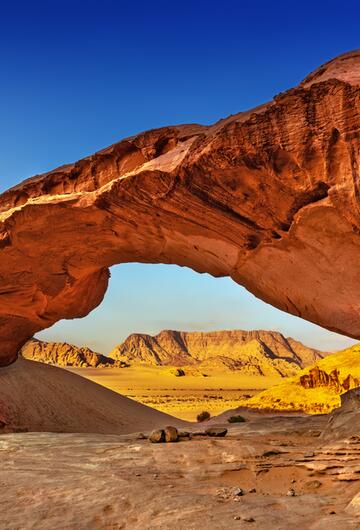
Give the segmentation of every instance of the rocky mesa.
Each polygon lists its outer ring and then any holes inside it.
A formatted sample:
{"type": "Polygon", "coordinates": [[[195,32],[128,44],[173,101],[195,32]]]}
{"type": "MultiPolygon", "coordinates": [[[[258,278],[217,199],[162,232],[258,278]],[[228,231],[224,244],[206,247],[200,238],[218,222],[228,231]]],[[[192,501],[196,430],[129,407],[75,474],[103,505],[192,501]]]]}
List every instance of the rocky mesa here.
{"type": "Polygon", "coordinates": [[[280,332],[261,330],[248,331],[238,330],[226,330],[211,332],[189,332],[169,330],[164,330],[154,336],[143,334],[132,334],[122,343],[117,346],[110,354],[110,358],[126,364],[165,365],[184,367],[194,367],[205,371],[209,369],[235,370],[247,375],[288,377],[295,374],[304,367],[312,364],[326,355],[326,353],[307,347],[291,338],[285,338],[280,332]]]}
{"type": "Polygon", "coordinates": [[[26,359],[64,367],[112,367],[122,367],[126,364],[93,351],[87,347],[78,347],[74,345],[63,342],[48,342],[32,339],[25,344],[19,353],[26,359]]]}
{"type": "Polygon", "coordinates": [[[315,71],[296,87],[275,96],[273,100],[257,108],[233,115],[210,126],[193,125],[171,126],[149,131],[126,139],[82,160],[29,179],[2,194],[0,198],[0,365],[8,365],[16,359],[19,349],[37,332],[64,318],[83,317],[101,302],[107,288],[110,266],[124,262],[173,263],[217,276],[228,276],[265,301],[283,310],[349,336],[360,338],[358,263],[360,259],[359,169],[360,163],[360,50],[336,58],[315,71]]]}

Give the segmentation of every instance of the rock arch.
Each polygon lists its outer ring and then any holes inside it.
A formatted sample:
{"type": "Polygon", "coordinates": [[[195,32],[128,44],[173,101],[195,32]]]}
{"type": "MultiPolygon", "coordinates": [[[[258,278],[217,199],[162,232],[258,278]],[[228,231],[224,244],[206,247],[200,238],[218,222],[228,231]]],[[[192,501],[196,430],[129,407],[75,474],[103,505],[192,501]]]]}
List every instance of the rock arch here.
{"type": "Polygon", "coordinates": [[[360,339],[360,177],[360,50],[334,59],[308,76],[298,87],[276,96],[271,102],[250,111],[237,114],[210,126],[186,125],[152,130],[124,140],[78,162],[32,178],[0,195],[0,363],[5,366],[16,359],[18,349],[29,337],[60,319],[84,316],[100,303],[106,290],[111,265],[124,262],[174,263],[217,276],[228,275],[259,297],[277,307],[333,330],[360,339]]]}

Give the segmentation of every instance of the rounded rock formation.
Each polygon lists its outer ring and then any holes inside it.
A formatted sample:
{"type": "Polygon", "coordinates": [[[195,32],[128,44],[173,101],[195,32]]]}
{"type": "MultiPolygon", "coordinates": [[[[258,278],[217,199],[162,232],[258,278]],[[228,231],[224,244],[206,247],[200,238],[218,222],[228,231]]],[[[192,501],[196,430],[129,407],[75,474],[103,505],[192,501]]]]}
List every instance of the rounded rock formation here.
{"type": "Polygon", "coordinates": [[[165,441],[169,443],[170,442],[177,442],[179,438],[179,434],[177,428],[172,426],[168,426],[164,429],[165,437],[165,441]]]}
{"type": "Polygon", "coordinates": [[[161,443],[165,442],[165,433],[163,429],[155,429],[157,430],[153,430],[148,438],[151,443],[161,443]]]}

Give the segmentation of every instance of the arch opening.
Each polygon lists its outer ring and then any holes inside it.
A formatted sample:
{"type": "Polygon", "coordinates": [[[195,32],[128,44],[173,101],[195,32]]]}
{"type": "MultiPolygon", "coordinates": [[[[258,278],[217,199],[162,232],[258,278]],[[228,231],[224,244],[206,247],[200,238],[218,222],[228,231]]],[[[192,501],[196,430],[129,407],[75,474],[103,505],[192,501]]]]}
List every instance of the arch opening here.
{"type": "Polygon", "coordinates": [[[349,54],[352,71],[344,76],[340,58],[324,66],[328,74],[309,78],[297,88],[278,95],[274,100],[248,112],[236,114],[211,126],[183,125],[152,130],[124,140],[84,159],[28,180],[0,195],[0,366],[15,361],[19,349],[29,337],[60,320],[84,316],[100,303],[107,288],[109,267],[122,263],[176,264],[219,277],[228,276],[267,303],[331,330],[360,339],[360,284],[357,264],[360,260],[360,227],[358,181],[360,138],[357,112],[359,93],[358,75],[358,54],[349,54]]]}

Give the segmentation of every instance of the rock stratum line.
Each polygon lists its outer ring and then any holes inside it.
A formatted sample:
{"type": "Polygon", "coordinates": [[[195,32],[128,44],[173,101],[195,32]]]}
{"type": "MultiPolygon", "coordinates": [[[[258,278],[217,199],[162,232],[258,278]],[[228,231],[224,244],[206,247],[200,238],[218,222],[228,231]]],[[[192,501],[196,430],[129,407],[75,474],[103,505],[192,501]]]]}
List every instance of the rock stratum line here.
{"type": "Polygon", "coordinates": [[[359,164],[360,160],[360,51],[354,51],[329,62],[308,76],[298,87],[278,95],[270,102],[253,110],[234,115],[211,126],[185,125],[152,130],[124,140],[80,161],[27,180],[0,195],[0,364],[7,365],[14,361],[21,346],[37,332],[64,318],[84,317],[102,301],[108,282],[110,266],[123,262],[172,263],[217,276],[229,276],[260,298],[278,308],[349,336],[360,338],[360,201],[359,164]]]}

